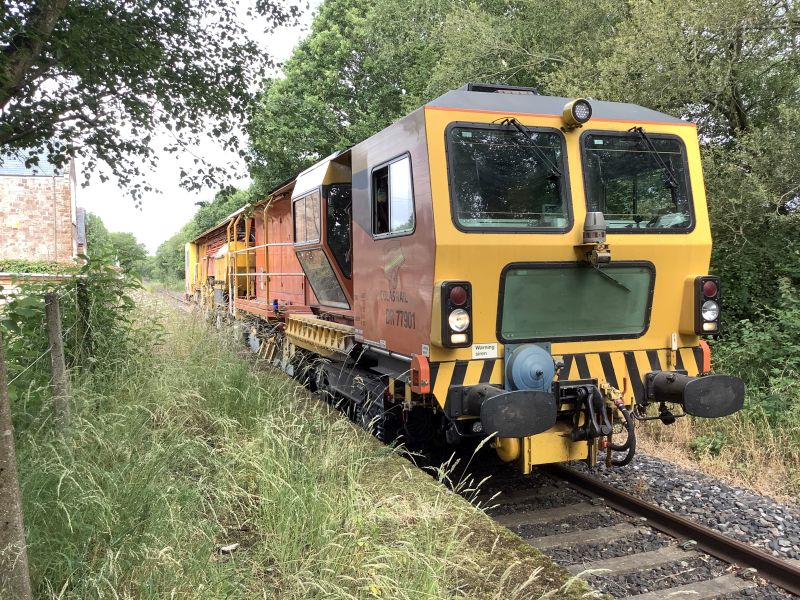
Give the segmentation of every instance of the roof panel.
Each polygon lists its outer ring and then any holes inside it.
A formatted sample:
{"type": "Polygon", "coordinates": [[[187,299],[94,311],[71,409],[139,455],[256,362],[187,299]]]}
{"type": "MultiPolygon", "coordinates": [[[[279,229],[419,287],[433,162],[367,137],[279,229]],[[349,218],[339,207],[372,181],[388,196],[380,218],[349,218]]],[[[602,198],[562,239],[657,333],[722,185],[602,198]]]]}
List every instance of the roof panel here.
{"type": "Polygon", "coordinates": [[[29,177],[32,176],[67,176],[67,171],[63,167],[60,171],[50,162],[45,154],[38,154],[28,150],[19,150],[19,151],[0,154],[0,175],[29,177]],[[25,162],[32,157],[37,157],[39,163],[26,167],[25,162]]]}
{"type": "MultiPolygon", "coordinates": [[[[561,116],[565,104],[574,98],[521,94],[469,91],[462,89],[449,91],[428,103],[427,107],[483,111],[513,114],[531,114],[561,116]]],[[[669,115],[633,104],[590,100],[594,119],[647,122],[681,123],[686,124],[687,122],[669,115]]]]}

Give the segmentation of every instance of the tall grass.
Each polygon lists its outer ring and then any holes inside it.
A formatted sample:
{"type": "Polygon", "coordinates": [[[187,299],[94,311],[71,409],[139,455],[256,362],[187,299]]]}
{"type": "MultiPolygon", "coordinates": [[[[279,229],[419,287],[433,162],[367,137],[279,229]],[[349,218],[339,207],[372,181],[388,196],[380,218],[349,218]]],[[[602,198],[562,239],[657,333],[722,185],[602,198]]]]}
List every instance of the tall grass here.
{"type": "MultiPolygon", "coordinates": [[[[73,385],[73,425],[70,437],[51,436],[48,411],[36,402],[16,401],[20,471],[34,587],[39,598],[345,598],[529,598],[558,589],[563,575],[551,570],[543,581],[536,576],[538,563],[529,551],[512,559],[490,527],[475,538],[474,523],[489,523],[477,510],[439,486],[305,393],[295,382],[266,369],[252,368],[225,336],[209,331],[198,316],[159,308],[152,297],[144,296],[141,317],[147,322],[166,316],[165,342],[112,367],[82,374],[73,385]],[[239,544],[232,552],[221,552],[221,547],[239,544]]],[[[578,597],[586,590],[580,585],[563,591],[564,597],[578,597]]]]}
{"type": "Polygon", "coordinates": [[[800,374],[791,373],[782,375],[777,374],[761,385],[748,385],[744,409],[734,415],[720,419],[680,418],[674,425],[648,424],[641,429],[642,448],[649,452],[750,488],[784,501],[796,503],[800,497],[800,398],[798,391],[800,374]]]}

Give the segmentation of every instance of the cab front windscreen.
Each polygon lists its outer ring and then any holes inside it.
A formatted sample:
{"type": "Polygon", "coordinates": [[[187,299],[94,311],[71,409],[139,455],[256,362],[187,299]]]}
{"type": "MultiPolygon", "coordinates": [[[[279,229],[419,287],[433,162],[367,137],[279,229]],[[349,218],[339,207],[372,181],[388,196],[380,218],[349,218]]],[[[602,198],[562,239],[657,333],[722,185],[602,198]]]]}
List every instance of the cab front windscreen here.
{"type": "Polygon", "coordinates": [[[603,212],[608,232],[621,233],[667,232],[678,233],[692,230],[693,219],[684,143],[672,136],[655,136],[631,131],[624,133],[606,133],[590,132],[582,135],[583,163],[588,211],[603,212]]]}
{"type": "Polygon", "coordinates": [[[569,211],[564,160],[563,138],[557,130],[528,129],[528,135],[510,126],[490,125],[456,125],[447,130],[447,142],[453,219],[458,229],[504,231],[565,230],[569,223],[569,211]]]}

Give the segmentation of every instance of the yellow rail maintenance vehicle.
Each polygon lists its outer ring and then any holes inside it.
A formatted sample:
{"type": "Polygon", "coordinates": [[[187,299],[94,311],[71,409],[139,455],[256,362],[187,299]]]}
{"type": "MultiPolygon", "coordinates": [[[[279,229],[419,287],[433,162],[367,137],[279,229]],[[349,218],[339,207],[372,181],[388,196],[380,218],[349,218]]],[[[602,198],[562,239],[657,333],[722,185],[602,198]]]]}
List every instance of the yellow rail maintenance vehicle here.
{"type": "Polygon", "coordinates": [[[605,448],[611,465],[628,465],[635,452],[635,421],[656,418],[667,424],[684,415],[718,418],[738,411],[744,402],[744,384],[736,377],[711,373],[710,349],[703,337],[720,333],[721,281],[709,273],[711,238],[696,129],[692,124],[637,105],[542,96],[528,88],[469,83],[436,99],[358,145],[335,154],[279,186],[249,214],[238,213],[187,245],[187,293],[252,322],[255,339],[287,371],[301,374],[326,396],[348,403],[351,413],[387,442],[399,438],[415,449],[490,437],[499,457],[527,473],[536,465],[577,460],[595,461],[605,448]]]}

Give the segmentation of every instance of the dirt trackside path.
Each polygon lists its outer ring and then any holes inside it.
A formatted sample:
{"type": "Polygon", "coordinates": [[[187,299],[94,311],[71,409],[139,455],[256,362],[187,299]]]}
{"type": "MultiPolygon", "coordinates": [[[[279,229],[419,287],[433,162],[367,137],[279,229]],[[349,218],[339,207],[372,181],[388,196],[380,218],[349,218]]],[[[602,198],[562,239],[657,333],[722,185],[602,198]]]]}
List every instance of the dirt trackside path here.
{"type": "Polygon", "coordinates": [[[198,311],[188,314],[163,295],[151,300],[170,325],[163,352],[181,360],[178,367],[194,373],[191,393],[208,421],[227,420],[222,438],[217,425],[210,425],[207,442],[228,467],[227,490],[216,490],[236,499],[219,508],[210,506],[204,518],[211,520],[217,549],[208,568],[233,567],[245,588],[259,597],[287,599],[327,598],[448,599],[490,599],[581,598],[591,594],[586,586],[463,499],[384,446],[287,377],[246,353],[225,334],[208,329],[198,311]],[[219,551],[220,547],[240,544],[229,554],[219,551]]]}

